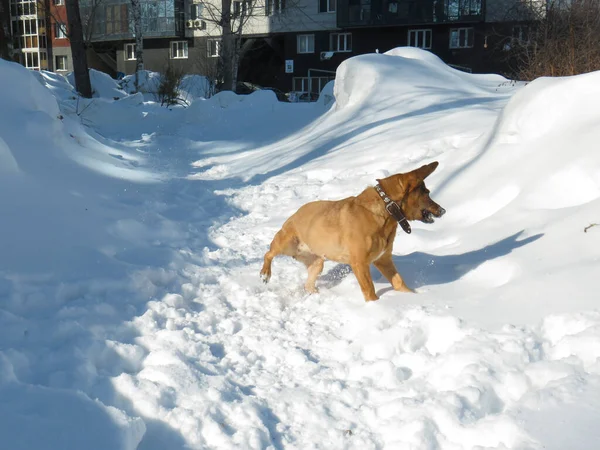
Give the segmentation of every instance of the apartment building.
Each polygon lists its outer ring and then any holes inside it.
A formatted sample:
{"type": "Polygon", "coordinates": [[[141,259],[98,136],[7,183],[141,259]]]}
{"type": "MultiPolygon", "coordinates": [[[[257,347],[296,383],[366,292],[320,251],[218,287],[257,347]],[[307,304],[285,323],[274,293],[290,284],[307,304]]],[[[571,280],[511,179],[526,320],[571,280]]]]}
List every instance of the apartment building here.
{"type": "MultiPolygon", "coordinates": [[[[220,0],[142,0],[142,17],[144,40],[144,65],[147,70],[162,71],[167,64],[173,64],[187,72],[204,72],[218,58],[220,51],[220,30],[214,18],[220,14],[220,0]]],[[[286,39],[293,40],[296,49],[295,38],[290,33],[335,29],[335,13],[331,11],[320,11],[312,6],[315,0],[286,0],[271,0],[241,1],[233,0],[232,5],[232,14],[243,19],[242,43],[247,57],[241,64],[241,72],[248,71],[251,65],[254,72],[265,72],[265,66],[257,68],[255,63],[265,55],[270,58],[274,57],[280,67],[284,68],[283,49],[286,39]]],[[[109,53],[114,60],[114,71],[131,74],[135,69],[135,41],[133,32],[130,0],[106,0],[95,7],[91,43],[98,51],[109,53]]],[[[82,15],[89,15],[92,1],[81,0],[82,15]]],[[[234,28],[238,24],[234,18],[234,28]]]]}
{"type": "MultiPolygon", "coordinates": [[[[232,0],[232,11],[234,28],[242,21],[242,55],[239,66],[238,80],[276,88],[286,92],[318,93],[333,76],[340,63],[351,56],[378,51],[383,52],[398,46],[415,46],[431,51],[448,63],[466,71],[479,72],[501,72],[506,66],[506,55],[499,50],[504,39],[525,38],[528,21],[526,15],[514,13],[521,0],[232,0]]],[[[208,74],[215,67],[221,48],[220,29],[216,24],[220,14],[221,0],[141,0],[145,69],[162,72],[169,63],[186,72],[208,74]]],[[[66,37],[64,0],[44,0],[46,12],[40,5],[40,0],[11,0],[11,15],[18,57],[29,68],[69,71],[72,67],[69,45],[66,37]]],[[[87,58],[91,66],[115,75],[119,73],[129,74],[135,71],[135,45],[130,0],[79,0],[86,36],[92,46],[87,58]]]]}
{"type": "Polygon", "coordinates": [[[16,61],[33,70],[50,70],[67,72],[72,69],[71,54],[66,31],[66,12],[63,0],[9,0],[10,29],[7,38],[12,39],[12,45],[14,53],[13,57],[16,61]]]}
{"type": "MultiPolygon", "coordinates": [[[[319,92],[330,71],[335,71],[341,62],[350,57],[361,54],[386,51],[399,46],[412,46],[431,51],[448,64],[467,72],[482,73],[490,72],[503,73],[509,70],[505,43],[512,40],[526,40],[528,28],[532,20],[531,11],[519,0],[313,0],[307,6],[317,18],[329,15],[330,21],[322,21],[323,27],[317,27],[314,22],[306,24],[306,29],[285,30],[282,47],[284,65],[279,72],[286,71],[281,88],[289,90],[319,92]]],[[[533,0],[526,5],[541,1],[533,0]]]]}
{"type": "Polygon", "coordinates": [[[47,18],[46,9],[44,4],[35,0],[10,0],[10,5],[9,9],[11,30],[10,31],[14,53],[13,58],[28,68],[36,70],[45,69],[51,69],[48,63],[49,51],[49,45],[47,34],[47,18]]]}
{"type": "Polygon", "coordinates": [[[49,12],[47,19],[48,27],[47,34],[50,40],[51,58],[50,64],[51,70],[64,73],[73,70],[72,58],[69,39],[67,33],[67,17],[66,13],[65,0],[49,0],[48,10],[49,12]]]}

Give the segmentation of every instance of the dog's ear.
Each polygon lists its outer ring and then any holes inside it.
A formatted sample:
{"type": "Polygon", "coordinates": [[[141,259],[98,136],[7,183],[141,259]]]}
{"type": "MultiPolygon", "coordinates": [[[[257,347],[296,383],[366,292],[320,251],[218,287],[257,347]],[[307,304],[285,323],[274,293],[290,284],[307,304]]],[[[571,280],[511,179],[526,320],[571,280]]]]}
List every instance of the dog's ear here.
{"type": "Polygon", "coordinates": [[[412,174],[418,181],[418,182],[422,181],[426,178],[438,167],[439,163],[440,162],[436,161],[429,164],[423,166],[413,171],[412,174]]]}

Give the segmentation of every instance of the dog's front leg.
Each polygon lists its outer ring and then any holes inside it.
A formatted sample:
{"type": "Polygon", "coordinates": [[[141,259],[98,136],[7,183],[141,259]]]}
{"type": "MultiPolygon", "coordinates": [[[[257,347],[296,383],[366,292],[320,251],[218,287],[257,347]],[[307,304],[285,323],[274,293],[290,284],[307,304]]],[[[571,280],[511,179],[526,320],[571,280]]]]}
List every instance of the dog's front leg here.
{"type": "Polygon", "coordinates": [[[370,274],[369,263],[363,260],[355,260],[351,263],[351,267],[357,279],[366,302],[367,301],[371,301],[378,300],[378,296],[376,295],[372,278],[370,274]]]}
{"type": "Polygon", "coordinates": [[[407,286],[402,278],[397,271],[392,259],[391,251],[385,253],[378,260],[373,263],[375,266],[393,286],[394,290],[402,292],[410,292],[414,293],[414,291],[407,286]]]}

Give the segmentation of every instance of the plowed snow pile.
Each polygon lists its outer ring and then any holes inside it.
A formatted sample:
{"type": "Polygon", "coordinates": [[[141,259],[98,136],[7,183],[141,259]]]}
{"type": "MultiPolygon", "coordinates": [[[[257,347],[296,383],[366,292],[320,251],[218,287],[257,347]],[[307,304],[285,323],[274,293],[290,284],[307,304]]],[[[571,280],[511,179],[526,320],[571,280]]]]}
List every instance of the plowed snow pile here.
{"type": "MultiPolygon", "coordinates": [[[[600,73],[516,85],[496,75],[469,75],[450,68],[428,52],[400,47],[388,53],[353,57],[339,67],[335,83],[316,104],[282,104],[268,91],[239,97],[225,93],[172,111],[136,96],[97,98],[79,105],[70,97],[68,84],[53,75],[35,76],[15,64],[0,62],[0,99],[0,379],[0,447],[14,449],[375,449],[595,449],[600,439],[600,323],[597,282],[600,266],[600,213],[600,108],[600,73]],[[436,159],[441,166],[426,180],[432,196],[449,212],[432,226],[414,222],[411,236],[399,231],[394,248],[395,265],[416,294],[396,294],[373,268],[379,301],[366,304],[350,268],[328,261],[314,296],[303,293],[305,267],[286,257],[275,258],[271,283],[263,286],[258,275],[265,250],[284,220],[306,201],[354,196],[384,175],[411,170],[436,159]]],[[[114,92],[105,78],[102,91],[114,92]]]]}

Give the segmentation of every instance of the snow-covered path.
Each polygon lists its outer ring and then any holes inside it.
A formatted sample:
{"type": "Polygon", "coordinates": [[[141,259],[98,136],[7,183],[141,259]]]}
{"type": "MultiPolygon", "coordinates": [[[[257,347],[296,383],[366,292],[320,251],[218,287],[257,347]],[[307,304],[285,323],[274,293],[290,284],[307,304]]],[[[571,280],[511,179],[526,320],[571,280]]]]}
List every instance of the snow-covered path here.
{"type": "MultiPolygon", "coordinates": [[[[0,293],[8,299],[0,309],[0,432],[10,449],[330,449],[593,449],[600,438],[600,313],[597,308],[600,228],[582,229],[600,216],[600,159],[590,150],[599,132],[588,125],[600,118],[586,103],[594,95],[600,98],[596,74],[551,83],[541,80],[523,89],[494,76],[473,76],[455,72],[424,51],[401,49],[390,55],[369,55],[350,60],[338,70],[334,107],[330,91],[315,105],[276,104],[267,92],[240,99],[226,94],[183,110],[166,111],[132,98],[92,105],[85,115],[89,129],[66,117],[59,129],[70,158],[111,178],[83,175],[89,185],[71,177],[78,172],[66,164],[64,179],[54,180],[39,161],[26,167],[4,128],[8,152],[0,151],[0,163],[13,154],[20,170],[44,178],[60,195],[73,194],[61,207],[69,220],[33,229],[20,243],[40,232],[48,250],[23,249],[38,258],[34,269],[23,255],[23,270],[0,257],[0,293]],[[354,195],[383,175],[411,169],[436,158],[441,164],[427,185],[449,214],[432,226],[414,224],[412,236],[398,235],[393,260],[416,295],[398,294],[373,270],[380,301],[366,304],[349,267],[327,262],[315,296],[302,291],[306,269],[291,259],[275,259],[271,283],[263,286],[258,275],[264,252],[281,223],[305,201],[354,195]],[[587,92],[580,102],[564,102],[575,92],[587,92]]],[[[28,222],[2,197],[17,227],[28,222]]]]}

